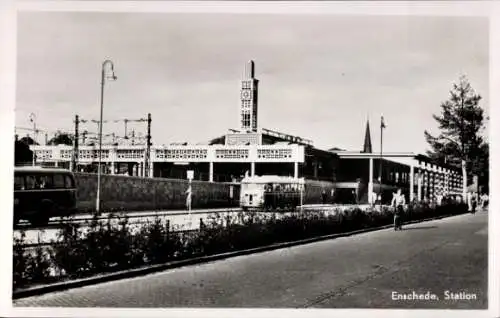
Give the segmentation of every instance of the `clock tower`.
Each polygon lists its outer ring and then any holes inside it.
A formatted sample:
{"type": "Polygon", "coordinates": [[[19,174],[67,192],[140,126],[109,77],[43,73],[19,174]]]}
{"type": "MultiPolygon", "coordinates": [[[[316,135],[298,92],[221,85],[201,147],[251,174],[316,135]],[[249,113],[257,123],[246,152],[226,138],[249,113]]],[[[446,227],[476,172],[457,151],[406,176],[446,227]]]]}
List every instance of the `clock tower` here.
{"type": "Polygon", "coordinates": [[[250,60],[245,67],[245,71],[244,78],[241,83],[241,93],[240,100],[241,98],[240,119],[240,129],[245,132],[257,132],[258,126],[257,120],[258,98],[258,81],[255,77],[255,66],[254,61],[250,60]]]}

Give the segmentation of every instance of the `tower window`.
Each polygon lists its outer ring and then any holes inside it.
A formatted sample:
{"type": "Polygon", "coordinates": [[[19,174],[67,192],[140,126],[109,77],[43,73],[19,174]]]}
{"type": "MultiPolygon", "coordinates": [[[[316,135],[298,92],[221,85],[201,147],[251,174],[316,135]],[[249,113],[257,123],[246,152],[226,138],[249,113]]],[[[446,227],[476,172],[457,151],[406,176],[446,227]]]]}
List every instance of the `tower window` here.
{"type": "Polygon", "coordinates": [[[249,113],[242,113],[242,127],[250,127],[251,123],[251,117],[249,113]]]}

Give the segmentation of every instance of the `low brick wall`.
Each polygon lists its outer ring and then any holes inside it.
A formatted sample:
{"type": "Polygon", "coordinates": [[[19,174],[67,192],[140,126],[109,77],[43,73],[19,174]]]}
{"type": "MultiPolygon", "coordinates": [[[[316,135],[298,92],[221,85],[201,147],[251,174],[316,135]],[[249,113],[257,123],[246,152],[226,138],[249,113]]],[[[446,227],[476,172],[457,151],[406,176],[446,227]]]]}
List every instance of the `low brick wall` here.
{"type": "MultiPolygon", "coordinates": [[[[186,190],[188,186],[188,180],[154,178],[147,178],[111,175],[101,175],[101,193],[102,211],[129,211],[154,210],[185,209],[186,190]]],[[[240,185],[233,185],[226,183],[219,183],[199,181],[192,181],[192,209],[207,208],[214,208],[237,207],[239,202],[240,185]],[[230,200],[230,186],[233,186],[233,201],[230,200]]],[[[83,212],[95,212],[97,184],[97,174],[75,173],[76,182],[78,190],[78,211],[83,212]]]]}
{"type": "Polygon", "coordinates": [[[326,199],[328,203],[331,203],[332,199],[331,195],[332,189],[335,189],[335,185],[333,182],[314,180],[306,180],[305,192],[303,204],[318,204],[322,203],[322,192],[325,191],[326,193],[326,199]]]}

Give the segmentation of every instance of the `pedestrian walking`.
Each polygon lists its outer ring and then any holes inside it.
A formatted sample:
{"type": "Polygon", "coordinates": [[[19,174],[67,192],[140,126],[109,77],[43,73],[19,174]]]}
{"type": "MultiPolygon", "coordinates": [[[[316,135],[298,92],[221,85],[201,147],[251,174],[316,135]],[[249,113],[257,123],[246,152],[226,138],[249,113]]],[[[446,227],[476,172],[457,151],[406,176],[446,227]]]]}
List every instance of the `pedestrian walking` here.
{"type": "Polygon", "coordinates": [[[474,214],[476,209],[477,203],[477,197],[476,193],[472,192],[468,192],[466,197],[467,199],[468,211],[473,214],[474,214]]]}
{"type": "Polygon", "coordinates": [[[401,189],[398,189],[396,193],[393,194],[393,198],[391,202],[391,206],[394,207],[394,230],[402,230],[402,225],[403,207],[405,204],[405,196],[401,193],[401,189]]]}
{"type": "Polygon", "coordinates": [[[487,194],[485,191],[481,196],[480,201],[482,211],[483,210],[488,206],[488,199],[489,199],[487,194]]]}

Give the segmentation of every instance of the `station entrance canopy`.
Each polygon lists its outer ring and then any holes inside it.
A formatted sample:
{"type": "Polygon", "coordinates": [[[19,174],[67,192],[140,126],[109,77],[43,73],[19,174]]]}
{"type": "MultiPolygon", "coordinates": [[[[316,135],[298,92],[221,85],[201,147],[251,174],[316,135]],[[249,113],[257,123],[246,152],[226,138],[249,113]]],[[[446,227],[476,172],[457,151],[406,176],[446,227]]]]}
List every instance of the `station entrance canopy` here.
{"type": "Polygon", "coordinates": [[[400,188],[410,200],[415,199],[419,201],[425,199],[431,200],[437,196],[450,195],[459,195],[462,191],[462,176],[460,170],[455,167],[434,164],[431,159],[424,155],[412,153],[370,153],[343,151],[331,151],[338,155],[340,159],[339,169],[342,173],[338,173],[339,179],[336,185],[340,188],[350,189],[358,193],[359,200],[364,202],[373,203],[377,196],[382,195],[381,201],[390,201],[393,192],[400,188]]]}

